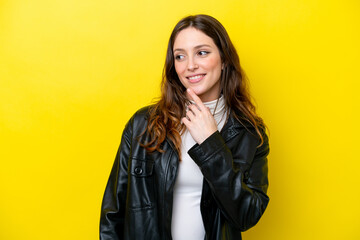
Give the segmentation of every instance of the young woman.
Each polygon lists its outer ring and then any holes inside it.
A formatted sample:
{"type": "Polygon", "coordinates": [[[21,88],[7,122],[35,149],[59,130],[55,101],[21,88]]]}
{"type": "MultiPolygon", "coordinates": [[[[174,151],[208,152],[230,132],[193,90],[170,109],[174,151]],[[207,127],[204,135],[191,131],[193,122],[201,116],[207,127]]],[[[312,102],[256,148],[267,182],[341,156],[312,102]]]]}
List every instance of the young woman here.
{"type": "Polygon", "coordinates": [[[240,66],[238,55],[224,27],[215,19],[207,15],[187,16],[178,22],[173,31],[169,41],[163,75],[161,99],[155,104],[141,109],[134,114],[124,129],[120,146],[113,166],[103,198],[100,225],[100,239],[147,239],[201,240],[206,239],[241,239],[241,233],[257,223],[265,210],[269,200],[266,194],[268,186],[267,167],[267,156],[269,152],[268,140],[262,119],[256,114],[247,89],[245,78],[240,66]]]}

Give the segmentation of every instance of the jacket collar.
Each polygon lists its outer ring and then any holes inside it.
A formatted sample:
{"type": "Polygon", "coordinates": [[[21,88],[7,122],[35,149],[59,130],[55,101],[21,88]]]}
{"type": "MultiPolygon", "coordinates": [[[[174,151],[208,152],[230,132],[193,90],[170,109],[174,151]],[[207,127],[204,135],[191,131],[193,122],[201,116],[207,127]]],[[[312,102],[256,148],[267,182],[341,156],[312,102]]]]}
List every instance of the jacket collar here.
{"type": "MultiPolygon", "coordinates": [[[[252,128],[252,126],[248,121],[244,120],[241,122],[235,117],[234,112],[235,111],[230,110],[230,112],[228,118],[221,131],[220,132],[225,141],[226,142],[236,135],[242,130],[245,128],[245,129],[252,128]]],[[[242,114],[240,114],[240,119],[244,119],[245,118],[241,118],[242,114]]]]}

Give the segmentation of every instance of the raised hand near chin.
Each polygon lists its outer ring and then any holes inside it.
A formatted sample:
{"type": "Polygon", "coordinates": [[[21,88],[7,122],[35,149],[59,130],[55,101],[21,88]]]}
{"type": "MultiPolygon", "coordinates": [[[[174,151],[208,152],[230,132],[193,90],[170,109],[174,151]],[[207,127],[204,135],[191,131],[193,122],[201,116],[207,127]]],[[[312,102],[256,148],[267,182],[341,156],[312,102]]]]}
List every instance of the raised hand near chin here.
{"type": "Polygon", "coordinates": [[[181,119],[184,124],[189,131],[194,140],[199,144],[200,144],[215,132],[217,131],[217,125],[216,121],[210,111],[203,103],[201,100],[195,93],[192,89],[188,88],[187,91],[189,95],[193,100],[196,104],[191,104],[188,106],[189,110],[187,112],[185,117],[181,119]]]}

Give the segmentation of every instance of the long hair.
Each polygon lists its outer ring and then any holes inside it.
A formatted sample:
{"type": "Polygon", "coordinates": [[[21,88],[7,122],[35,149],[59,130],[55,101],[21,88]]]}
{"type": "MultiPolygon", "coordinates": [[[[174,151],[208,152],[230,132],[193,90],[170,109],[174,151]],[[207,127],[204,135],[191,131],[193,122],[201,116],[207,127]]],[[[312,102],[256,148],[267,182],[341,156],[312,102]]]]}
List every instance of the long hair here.
{"type": "Polygon", "coordinates": [[[188,101],[185,94],[186,89],[180,81],[175,69],[173,48],[175,39],[178,33],[184,29],[191,27],[201,31],[212,39],[219,50],[221,59],[224,66],[221,75],[220,84],[221,90],[225,100],[225,105],[226,109],[231,111],[235,118],[244,125],[245,122],[250,123],[255,129],[257,134],[261,140],[260,146],[263,142],[262,132],[264,129],[264,124],[261,118],[256,114],[254,105],[251,100],[247,84],[247,80],[243,71],[240,66],[239,57],[225,29],[219,21],[209,15],[191,15],[180,20],[173,29],[168,44],[165,63],[163,70],[161,86],[161,97],[150,109],[148,120],[148,124],[143,134],[149,134],[149,141],[145,143],[141,143],[149,152],[156,151],[163,152],[160,145],[168,138],[172,142],[181,160],[181,135],[185,129],[185,125],[181,123],[181,118],[185,116],[186,111],[184,103],[188,101]]]}

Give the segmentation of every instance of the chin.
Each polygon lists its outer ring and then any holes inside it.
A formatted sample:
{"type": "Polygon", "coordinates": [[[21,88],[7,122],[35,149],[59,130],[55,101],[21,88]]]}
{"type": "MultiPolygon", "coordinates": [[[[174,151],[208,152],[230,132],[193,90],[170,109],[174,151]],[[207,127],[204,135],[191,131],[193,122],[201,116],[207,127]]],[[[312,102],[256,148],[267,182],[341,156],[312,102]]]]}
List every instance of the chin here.
{"type": "Polygon", "coordinates": [[[201,89],[193,88],[193,89],[196,94],[196,95],[200,96],[205,93],[204,92],[202,89],[201,89]]]}

